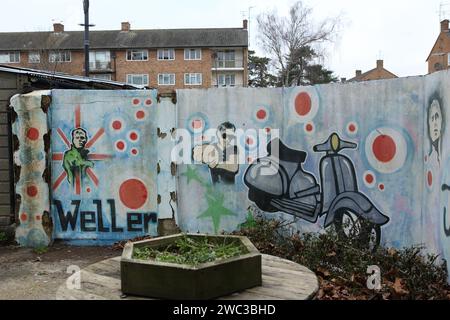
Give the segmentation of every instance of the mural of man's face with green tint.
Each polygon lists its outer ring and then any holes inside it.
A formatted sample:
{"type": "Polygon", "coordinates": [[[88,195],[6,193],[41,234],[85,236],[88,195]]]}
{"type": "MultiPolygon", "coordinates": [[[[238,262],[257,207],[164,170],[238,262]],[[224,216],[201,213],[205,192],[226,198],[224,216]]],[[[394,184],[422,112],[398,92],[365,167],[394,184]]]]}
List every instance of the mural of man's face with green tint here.
{"type": "Polygon", "coordinates": [[[86,146],[87,142],[87,134],[85,130],[80,128],[78,128],[72,132],[72,143],[75,148],[79,150],[84,148],[86,146]]]}
{"type": "Polygon", "coordinates": [[[89,150],[85,149],[88,140],[88,136],[86,131],[81,128],[77,128],[72,131],[72,144],[71,149],[64,154],[63,167],[67,175],[69,183],[73,184],[75,175],[78,173],[83,177],[87,168],[93,168],[94,166],[93,162],[89,161],[88,158],[89,150]]]}

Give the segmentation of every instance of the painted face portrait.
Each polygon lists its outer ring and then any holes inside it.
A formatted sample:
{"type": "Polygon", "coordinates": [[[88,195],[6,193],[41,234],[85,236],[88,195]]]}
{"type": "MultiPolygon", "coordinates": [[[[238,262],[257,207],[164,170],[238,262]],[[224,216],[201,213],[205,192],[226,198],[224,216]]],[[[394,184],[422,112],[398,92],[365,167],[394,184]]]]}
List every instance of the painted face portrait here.
{"type": "Polygon", "coordinates": [[[429,115],[428,119],[429,123],[429,134],[432,141],[433,142],[435,142],[441,138],[442,128],[442,120],[443,122],[442,115],[441,106],[437,100],[434,100],[431,105],[430,109],[429,110],[429,115]]]}
{"type": "Polygon", "coordinates": [[[225,123],[220,126],[219,127],[217,131],[218,140],[221,145],[231,145],[233,141],[235,138],[235,134],[236,130],[234,126],[230,123],[225,123]]]}
{"type": "Polygon", "coordinates": [[[77,149],[84,149],[87,143],[87,133],[82,129],[77,129],[73,131],[72,136],[72,142],[73,146],[77,149]]]}

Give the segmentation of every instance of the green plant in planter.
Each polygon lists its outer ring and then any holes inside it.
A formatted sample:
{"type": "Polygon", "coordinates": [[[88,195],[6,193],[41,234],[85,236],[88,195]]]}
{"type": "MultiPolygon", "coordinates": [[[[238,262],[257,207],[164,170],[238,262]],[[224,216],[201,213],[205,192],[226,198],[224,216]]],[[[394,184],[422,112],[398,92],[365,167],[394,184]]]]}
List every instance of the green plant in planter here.
{"type": "Polygon", "coordinates": [[[0,242],[3,242],[8,240],[8,238],[5,232],[0,232],[0,242]]]}
{"type": "Polygon", "coordinates": [[[225,238],[221,243],[211,241],[207,238],[201,239],[194,239],[185,235],[171,244],[165,247],[155,249],[149,247],[135,248],[133,254],[133,259],[144,260],[154,260],[154,261],[189,265],[194,266],[205,263],[235,257],[247,252],[241,245],[235,242],[227,242],[225,238]]]}

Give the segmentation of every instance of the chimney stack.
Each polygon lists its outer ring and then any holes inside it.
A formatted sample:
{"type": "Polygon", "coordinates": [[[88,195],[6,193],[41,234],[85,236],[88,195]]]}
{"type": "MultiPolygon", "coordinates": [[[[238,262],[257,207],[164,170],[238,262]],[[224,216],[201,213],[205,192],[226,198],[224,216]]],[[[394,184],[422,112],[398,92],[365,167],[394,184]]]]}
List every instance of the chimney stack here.
{"type": "Polygon", "coordinates": [[[449,21],[447,18],[445,21],[444,19],[441,23],[441,32],[448,32],[449,30],[449,21]]]}
{"type": "Polygon", "coordinates": [[[128,22],[122,22],[121,25],[121,31],[125,31],[126,32],[130,31],[131,27],[130,23],[128,22]]]}
{"type": "Polygon", "coordinates": [[[356,70],[356,77],[358,77],[362,75],[362,71],[360,70],[356,70]]]}
{"type": "Polygon", "coordinates": [[[55,23],[53,24],[54,30],[54,32],[57,33],[63,33],[64,31],[64,25],[60,23],[55,23]]]}
{"type": "Polygon", "coordinates": [[[384,67],[384,61],[382,60],[377,60],[377,69],[383,69],[384,67]]]}
{"type": "Polygon", "coordinates": [[[248,30],[248,20],[246,19],[244,20],[243,21],[243,28],[244,30],[248,30]]]}

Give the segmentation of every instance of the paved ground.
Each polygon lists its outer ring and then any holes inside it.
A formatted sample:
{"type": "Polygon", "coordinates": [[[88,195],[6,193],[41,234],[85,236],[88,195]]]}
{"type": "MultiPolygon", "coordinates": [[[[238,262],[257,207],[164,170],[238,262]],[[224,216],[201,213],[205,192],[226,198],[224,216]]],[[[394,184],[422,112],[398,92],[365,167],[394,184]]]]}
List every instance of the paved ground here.
{"type": "Polygon", "coordinates": [[[67,269],[70,266],[75,265],[83,268],[91,264],[120,255],[121,251],[114,250],[110,247],[71,247],[60,244],[55,244],[45,253],[40,254],[30,249],[21,248],[14,246],[0,246],[0,300],[24,299],[29,300],[55,299],[58,287],[65,282],[68,276],[67,269]]]}

